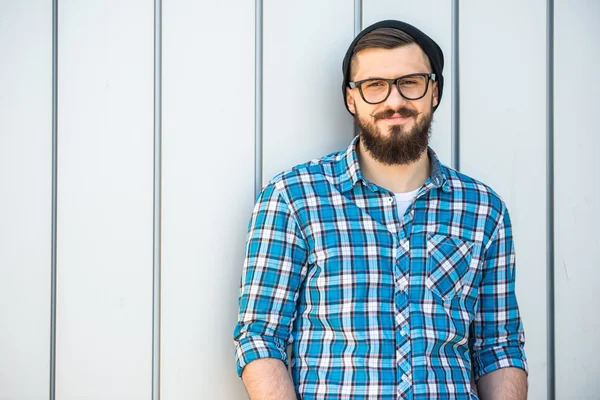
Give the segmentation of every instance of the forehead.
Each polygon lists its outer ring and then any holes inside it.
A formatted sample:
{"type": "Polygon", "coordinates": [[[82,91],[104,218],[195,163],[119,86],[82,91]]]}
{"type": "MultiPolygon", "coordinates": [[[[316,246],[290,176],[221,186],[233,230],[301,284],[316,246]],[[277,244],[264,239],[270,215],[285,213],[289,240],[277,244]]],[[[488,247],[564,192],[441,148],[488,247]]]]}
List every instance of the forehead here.
{"type": "Polygon", "coordinates": [[[356,67],[354,71],[354,80],[366,79],[372,77],[392,78],[413,73],[426,72],[431,72],[430,63],[423,51],[418,45],[413,43],[413,44],[403,46],[392,49],[370,48],[359,51],[356,55],[356,67]]]}

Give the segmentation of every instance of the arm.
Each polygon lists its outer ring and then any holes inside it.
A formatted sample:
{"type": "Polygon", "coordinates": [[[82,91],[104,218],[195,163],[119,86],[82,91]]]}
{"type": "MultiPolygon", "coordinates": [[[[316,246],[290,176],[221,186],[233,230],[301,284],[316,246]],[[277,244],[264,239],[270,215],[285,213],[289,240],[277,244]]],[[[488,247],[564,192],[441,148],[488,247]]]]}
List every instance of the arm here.
{"type": "Polygon", "coordinates": [[[524,351],[524,333],[515,293],[515,257],[510,217],[503,202],[502,211],[493,234],[486,248],[479,294],[479,304],[471,328],[470,342],[472,362],[478,389],[483,400],[494,399],[525,399],[527,391],[527,363],[524,351]]]}
{"type": "Polygon", "coordinates": [[[482,400],[525,400],[527,397],[527,375],[522,369],[512,367],[508,368],[499,369],[482,376],[477,383],[478,391],[479,395],[482,400]]]}
{"type": "Polygon", "coordinates": [[[242,378],[251,400],[296,400],[296,396],[294,386],[287,369],[282,361],[278,359],[268,358],[262,358],[249,363],[243,370],[242,378]]]}
{"type": "Polygon", "coordinates": [[[238,376],[242,376],[252,399],[285,398],[276,396],[275,389],[288,393],[291,382],[287,374],[287,346],[291,341],[292,326],[296,315],[296,303],[298,292],[306,274],[307,247],[302,232],[289,206],[272,183],[264,188],[255,205],[250,222],[240,289],[238,322],[234,330],[238,376]]]}

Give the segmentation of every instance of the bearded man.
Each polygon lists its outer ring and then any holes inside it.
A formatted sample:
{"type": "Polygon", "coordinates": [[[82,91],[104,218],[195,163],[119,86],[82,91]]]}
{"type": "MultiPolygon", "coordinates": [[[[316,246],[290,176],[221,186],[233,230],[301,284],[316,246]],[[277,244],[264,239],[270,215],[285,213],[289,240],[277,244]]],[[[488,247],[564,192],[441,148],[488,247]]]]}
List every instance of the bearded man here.
{"type": "Polygon", "coordinates": [[[515,294],[515,259],[510,217],[504,201],[488,186],[441,163],[429,145],[431,120],[443,94],[443,53],[434,40],[413,26],[399,21],[382,21],[363,30],[351,44],[343,61],[343,92],[345,103],[360,131],[347,149],[280,173],[265,186],[259,196],[250,221],[239,299],[239,318],[234,333],[238,371],[252,399],[526,399],[527,388],[527,363],[524,351],[524,333],[515,294]],[[290,363],[286,346],[291,345],[290,363]]]}

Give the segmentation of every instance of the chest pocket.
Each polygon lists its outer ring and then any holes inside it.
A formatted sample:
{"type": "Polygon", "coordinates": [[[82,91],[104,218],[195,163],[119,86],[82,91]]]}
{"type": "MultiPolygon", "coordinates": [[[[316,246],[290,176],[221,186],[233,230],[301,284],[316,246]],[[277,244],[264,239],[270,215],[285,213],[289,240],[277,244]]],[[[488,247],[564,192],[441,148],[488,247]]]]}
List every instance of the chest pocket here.
{"type": "Polygon", "coordinates": [[[426,286],[444,300],[450,300],[455,297],[461,295],[463,290],[463,277],[467,272],[471,263],[473,243],[454,237],[436,234],[427,236],[427,269],[426,286]]]}

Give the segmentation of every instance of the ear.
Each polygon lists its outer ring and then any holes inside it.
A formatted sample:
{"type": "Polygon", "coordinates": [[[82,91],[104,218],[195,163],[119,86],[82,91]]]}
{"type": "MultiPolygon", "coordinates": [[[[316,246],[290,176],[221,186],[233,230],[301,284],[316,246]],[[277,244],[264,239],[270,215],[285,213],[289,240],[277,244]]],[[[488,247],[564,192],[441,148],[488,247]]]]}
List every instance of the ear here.
{"type": "Polygon", "coordinates": [[[354,95],[353,91],[348,87],[346,89],[346,103],[348,108],[352,114],[356,114],[356,110],[355,106],[354,95]]]}
{"type": "Polygon", "coordinates": [[[438,105],[439,101],[438,82],[434,80],[433,85],[432,107],[436,107],[438,105]]]}

